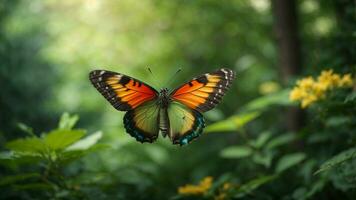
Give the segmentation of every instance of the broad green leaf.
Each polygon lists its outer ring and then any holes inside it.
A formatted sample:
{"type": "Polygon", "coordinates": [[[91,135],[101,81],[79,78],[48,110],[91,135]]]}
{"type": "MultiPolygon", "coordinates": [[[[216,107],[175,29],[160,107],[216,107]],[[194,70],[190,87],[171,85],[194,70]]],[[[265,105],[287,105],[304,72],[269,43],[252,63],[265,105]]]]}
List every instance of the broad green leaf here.
{"type": "Polygon", "coordinates": [[[277,177],[274,175],[270,175],[272,176],[263,176],[259,178],[255,179],[252,180],[245,184],[241,185],[241,186],[237,191],[237,193],[233,196],[236,198],[241,198],[248,194],[252,192],[261,186],[274,180],[277,177]]]}
{"type": "Polygon", "coordinates": [[[63,113],[59,122],[59,124],[58,128],[61,129],[65,129],[69,130],[72,129],[79,119],[78,115],[75,115],[71,116],[67,113],[63,113]]]}
{"type": "Polygon", "coordinates": [[[85,138],[78,141],[70,146],[65,150],[67,150],[71,151],[72,150],[84,150],[89,148],[98,142],[102,137],[102,133],[103,132],[99,131],[92,134],[90,135],[85,138]]]}
{"type": "Polygon", "coordinates": [[[244,108],[246,110],[262,110],[267,108],[273,105],[291,105],[291,103],[289,100],[289,96],[290,90],[288,89],[275,93],[269,95],[263,96],[252,101],[247,104],[244,108]]]}
{"type": "Polygon", "coordinates": [[[307,156],[303,153],[292,153],[294,154],[289,154],[282,157],[278,162],[275,169],[276,173],[280,173],[291,167],[292,167],[303,161],[306,157],[307,156]]]}
{"type": "Polygon", "coordinates": [[[314,174],[317,174],[324,171],[329,170],[337,166],[346,161],[351,159],[356,158],[356,147],[353,147],[338,154],[334,156],[328,160],[323,163],[320,167],[314,174]]]}
{"type": "Polygon", "coordinates": [[[259,112],[250,112],[248,113],[243,113],[232,117],[232,121],[235,123],[236,127],[236,129],[239,129],[244,126],[251,121],[257,118],[261,113],[259,112]]]}
{"type": "Polygon", "coordinates": [[[232,147],[228,147],[222,150],[220,154],[222,158],[241,158],[246,157],[251,155],[253,151],[250,147],[246,146],[230,146],[232,147]]]}
{"type": "Polygon", "coordinates": [[[205,132],[217,132],[234,131],[238,130],[244,126],[248,123],[256,118],[260,115],[260,112],[251,112],[249,113],[243,113],[236,115],[233,116],[225,120],[220,121],[212,124],[206,127],[205,132]]]}
{"type": "Polygon", "coordinates": [[[50,149],[55,150],[59,150],[64,149],[75,142],[76,142],[82,138],[85,134],[85,131],[83,130],[73,130],[59,129],[57,130],[51,131],[50,133],[44,136],[44,141],[45,143],[50,149]]]}
{"type": "Polygon", "coordinates": [[[40,174],[36,173],[23,173],[25,174],[20,174],[8,176],[2,177],[0,180],[0,186],[8,185],[21,181],[33,178],[39,178],[40,176],[40,174]]]}
{"type": "Polygon", "coordinates": [[[223,120],[212,124],[207,126],[205,130],[206,134],[208,132],[222,132],[235,131],[237,129],[235,124],[232,120],[228,119],[227,120],[223,120]]]}
{"type": "Polygon", "coordinates": [[[295,134],[293,133],[288,133],[281,135],[271,139],[266,145],[267,150],[268,149],[272,149],[277,147],[283,145],[287,144],[295,140],[296,138],[295,134]]]}
{"type": "Polygon", "coordinates": [[[46,145],[40,138],[34,137],[28,137],[30,138],[26,138],[14,140],[9,142],[5,144],[6,148],[16,152],[31,153],[39,153],[44,152],[47,150],[47,146],[46,145]]]}

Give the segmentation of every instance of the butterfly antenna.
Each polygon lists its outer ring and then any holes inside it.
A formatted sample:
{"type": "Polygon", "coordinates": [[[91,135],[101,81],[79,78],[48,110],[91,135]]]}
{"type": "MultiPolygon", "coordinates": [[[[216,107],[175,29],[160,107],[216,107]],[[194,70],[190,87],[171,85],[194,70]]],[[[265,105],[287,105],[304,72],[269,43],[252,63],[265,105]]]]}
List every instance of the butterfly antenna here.
{"type": "Polygon", "coordinates": [[[180,67],[166,82],[167,83],[163,85],[169,85],[176,79],[174,79],[178,73],[182,71],[180,67]]]}
{"type": "Polygon", "coordinates": [[[152,77],[153,81],[153,82],[158,89],[159,87],[158,88],[159,85],[157,81],[158,79],[157,78],[149,67],[147,67],[147,69],[150,73],[152,77]]]}

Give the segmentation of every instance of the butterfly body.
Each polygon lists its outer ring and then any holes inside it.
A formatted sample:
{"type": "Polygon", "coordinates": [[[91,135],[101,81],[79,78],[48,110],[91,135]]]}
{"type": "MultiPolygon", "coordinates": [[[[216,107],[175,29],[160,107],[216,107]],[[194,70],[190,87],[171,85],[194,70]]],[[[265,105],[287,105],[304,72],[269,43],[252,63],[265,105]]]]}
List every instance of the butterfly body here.
{"type": "Polygon", "coordinates": [[[160,132],[164,137],[168,136],[174,144],[185,145],[201,134],[205,126],[205,120],[201,113],[211,109],[220,102],[225,92],[230,86],[235,76],[234,72],[228,69],[223,68],[215,72],[202,75],[182,85],[176,89],[170,92],[168,88],[163,88],[158,92],[147,84],[125,75],[119,73],[102,70],[95,70],[90,73],[89,77],[92,83],[105,98],[118,110],[127,112],[124,117],[124,126],[127,132],[139,142],[155,142],[160,132]]]}

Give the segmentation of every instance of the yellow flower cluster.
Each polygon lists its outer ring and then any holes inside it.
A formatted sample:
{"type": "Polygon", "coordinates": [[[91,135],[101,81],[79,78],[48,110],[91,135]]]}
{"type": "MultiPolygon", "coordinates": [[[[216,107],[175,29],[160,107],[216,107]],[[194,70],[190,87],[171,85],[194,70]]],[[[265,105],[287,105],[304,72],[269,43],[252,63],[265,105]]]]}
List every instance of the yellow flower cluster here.
{"type": "Polygon", "coordinates": [[[290,93],[289,100],[296,101],[301,101],[301,108],[305,108],[317,101],[324,98],[327,91],[339,87],[350,87],[354,84],[350,73],[342,76],[333,72],[332,70],[326,70],[321,73],[317,79],[315,79],[312,77],[307,77],[297,81],[296,85],[290,93]]]}
{"type": "Polygon", "coordinates": [[[178,188],[178,193],[184,195],[204,195],[211,187],[213,180],[214,179],[210,176],[208,176],[203,179],[203,181],[202,179],[198,185],[194,185],[188,184],[184,186],[178,188]]]}
{"type": "MultiPolygon", "coordinates": [[[[200,181],[201,182],[197,185],[188,184],[184,186],[178,188],[178,193],[182,195],[206,195],[206,194],[211,188],[213,182],[213,178],[210,176],[208,176],[206,177],[200,181]]],[[[228,194],[235,186],[231,184],[233,183],[227,182],[225,182],[220,188],[219,186],[217,193],[215,194],[213,199],[216,200],[225,200],[230,199],[228,194]]]]}

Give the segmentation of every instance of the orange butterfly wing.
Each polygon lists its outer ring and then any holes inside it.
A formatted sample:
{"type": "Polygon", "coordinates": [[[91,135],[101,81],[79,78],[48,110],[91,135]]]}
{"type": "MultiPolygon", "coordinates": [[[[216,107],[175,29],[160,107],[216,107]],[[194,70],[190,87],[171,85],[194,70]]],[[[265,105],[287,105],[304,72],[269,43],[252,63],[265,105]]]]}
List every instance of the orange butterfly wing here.
{"type": "Polygon", "coordinates": [[[231,85],[235,77],[235,73],[229,69],[223,68],[219,70],[212,73],[208,73],[194,79],[182,85],[175,90],[171,94],[171,98],[184,104],[187,106],[200,112],[205,112],[215,107],[221,100],[225,93],[231,85]]]}
{"type": "Polygon", "coordinates": [[[95,88],[110,102],[112,106],[121,111],[126,111],[131,110],[135,108],[143,103],[153,99],[157,98],[158,94],[156,90],[148,85],[138,80],[128,76],[118,73],[109,71],[101,70],[95,70],[89,73],[89,78],[95,88]]]}

